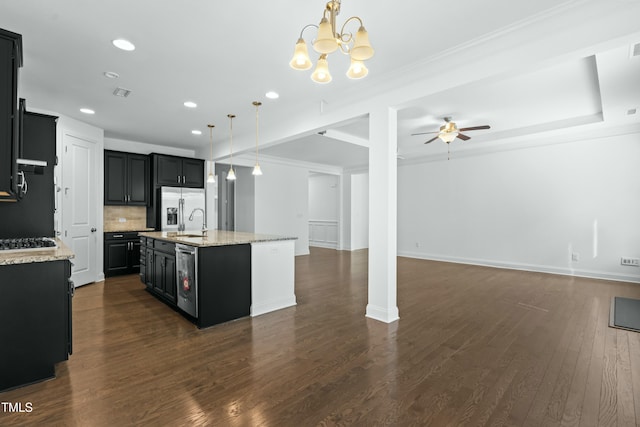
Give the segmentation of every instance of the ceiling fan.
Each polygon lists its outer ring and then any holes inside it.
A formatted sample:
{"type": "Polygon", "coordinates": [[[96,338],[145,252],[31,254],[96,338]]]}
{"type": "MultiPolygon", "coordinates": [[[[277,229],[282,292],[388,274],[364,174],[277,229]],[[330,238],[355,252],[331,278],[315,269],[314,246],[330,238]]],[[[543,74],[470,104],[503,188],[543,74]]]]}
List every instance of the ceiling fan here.
{"type": "Polygon", "coordinates": [[[477,130],[490,129],[490,125],[474,126],[472,127],[458,128],[455,122],[453,122],[451,117],[444,117],[445,124],[440,127],[439,131],[416,133],[410,135],[412,136],[438,133],[435,137],[425,142],[426,144],[430,143],[439,138],[448,144],[456,138],[458,138],[465,141],[470,139],[470,137],[461,133],[462,132],[477,130]]]}

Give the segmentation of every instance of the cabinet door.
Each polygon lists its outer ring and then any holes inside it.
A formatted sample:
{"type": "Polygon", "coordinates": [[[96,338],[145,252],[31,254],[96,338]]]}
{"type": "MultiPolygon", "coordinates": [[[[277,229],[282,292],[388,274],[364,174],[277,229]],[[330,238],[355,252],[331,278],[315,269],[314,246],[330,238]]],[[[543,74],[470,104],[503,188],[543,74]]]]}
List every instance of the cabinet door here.
{"type": "Polygon", "coordinates": [[[155,170],[156,168],[156,184],[162,186],[182,186],[182,159],[177,157],[158,155],[156,158],[155,170]]]}
{"type": "Polygon", "coordinates": [[[18,65],[17,60],[14,56],[16,40],[6,32],[0,29],[0,199],[13,199],[10,195],[13,191],[12,178],[14,171],[13,161],[15,153],[17,140],[14,136],[16,128],[16,123],[14,119],[17,109],[17,75],[18,65]]]}
{"type": "Polygon", "coordinates": [[[176,296],[177,294],[176,271],[175,256],[165,255],[164,272],[164,295],[169,299],[175,304],[177,300],[176,296]]]}
{"type": "Polygon", "coordinates": [[[165,256],[162,252],[153,251],[153,272],[151,280],[153,289],[156,292],[164,296],[164,275],[165,261],[164,263],[165,256]]]}
{"type": "Polygon", "coordinates": [[[129,241],[122,241],[105,242],[105,257],[106,261],[105,270],[105,276],[109,277],[116,274],[123,274],[129,271],[129,241]]]}
{"type": "Polygon", "coordinates": [[[183,185],[184,187],[199,188],[204,188],[204,161],[197,159],[183,159],[182,163],[183,185]]]}
{"type": "Polygon", "coordinates": [[[145,285],[150,288],[153,288],[154,284],[154,273],[155,275],[154,266],[154,253],[152,249],[147,247],[145,248],[146,254],[145,275],[144,280],[145,278],[145,285]]]}
{"type": "Polygon", "coordinates": [[[140,239],[132,240],[131,239],[130,243],[129,262],[130,271],[133,273],[139,271],[140,267],[140,256],[141,246],[140,239]]]}
{"type": "Polygon", "coordinates": [[[129,154],[127,167],[128,193],[127,204],[132,205],[146,206],[148,202],[149,186],[149,160],[148,156],[135,154],[129,154]]]}
{"type": "Polygon", "coordinates": [[[127,158],[125,153],[108,151],[105,150],[104,156],[105,162],[104,205],[122,205],[126,204],[127,197],[127,158]]]}

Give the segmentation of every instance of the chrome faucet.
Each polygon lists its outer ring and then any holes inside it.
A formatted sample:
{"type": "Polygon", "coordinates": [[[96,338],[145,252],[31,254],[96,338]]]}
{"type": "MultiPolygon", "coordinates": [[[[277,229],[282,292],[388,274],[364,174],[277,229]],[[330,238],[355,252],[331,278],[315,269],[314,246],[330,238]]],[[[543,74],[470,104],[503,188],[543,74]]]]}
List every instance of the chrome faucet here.
{"type": "Polygon", "coordinates": [[[203,220],[202,230],[203,238],[206,234],[207,229],[206,220],[206,216],[205,211],[201,208],[194,208],[189,217],[189,221],[193,221],[194,215],[196,211],[198,211],[202,212],[203,220]]]}

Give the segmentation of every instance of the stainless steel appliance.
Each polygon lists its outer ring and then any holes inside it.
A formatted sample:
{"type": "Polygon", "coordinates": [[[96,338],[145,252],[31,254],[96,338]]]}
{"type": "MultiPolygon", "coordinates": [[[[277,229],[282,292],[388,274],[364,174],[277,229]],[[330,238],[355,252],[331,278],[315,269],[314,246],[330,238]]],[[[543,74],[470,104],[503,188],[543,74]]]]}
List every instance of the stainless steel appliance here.
{"type": "Polygon", "coordinates": [[[197,188],[165,187],[161,187],[160,192],[160,216],[161,222],[160,227],[162,231],[167,231],[202,230],[205,223],[205,212],[206,207],[205,194],[205,190],[197,188]],[[202,215],[194,214],[196,210],[202,210],[202,215]]]}
{"type": "Polygon", "coordinates": [[[197,289],[198,275],[197,273],[198,269],[198,251],[197,247],[180,244],[175,244],[176,255],[177,283],[177,303],[178,307],[190,315],[196,318],[198,317],[198,293],[197,289]]]}

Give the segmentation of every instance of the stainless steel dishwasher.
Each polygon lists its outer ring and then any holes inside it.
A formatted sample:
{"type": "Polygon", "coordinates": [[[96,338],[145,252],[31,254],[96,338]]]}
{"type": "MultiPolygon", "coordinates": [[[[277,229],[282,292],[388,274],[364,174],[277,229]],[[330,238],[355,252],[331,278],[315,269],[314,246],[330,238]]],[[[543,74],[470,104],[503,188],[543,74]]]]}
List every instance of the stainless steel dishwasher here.
{"type": "Polygon", "coordinates": [[[178,307],[187,313],[196,318],[198,317],[198,293],[197,289],[198,275],[197,273],[198,269],[198,251],[197,247],[180,244],[175,244],[176,255],[177,283],[177,303],[178,307]]]}

